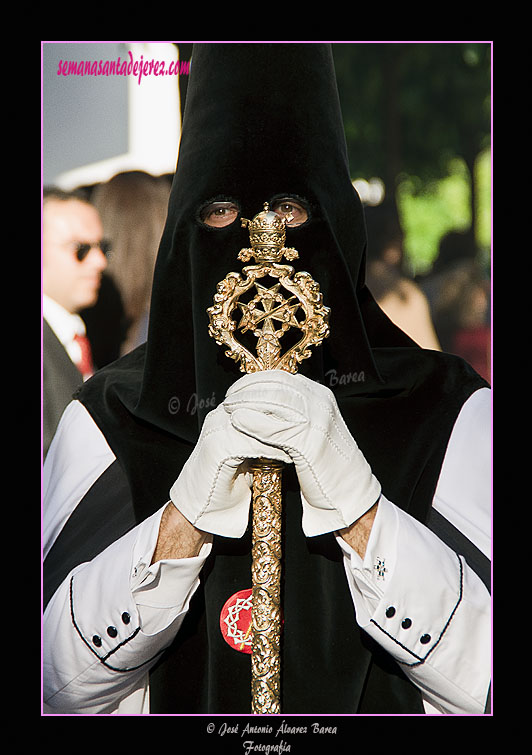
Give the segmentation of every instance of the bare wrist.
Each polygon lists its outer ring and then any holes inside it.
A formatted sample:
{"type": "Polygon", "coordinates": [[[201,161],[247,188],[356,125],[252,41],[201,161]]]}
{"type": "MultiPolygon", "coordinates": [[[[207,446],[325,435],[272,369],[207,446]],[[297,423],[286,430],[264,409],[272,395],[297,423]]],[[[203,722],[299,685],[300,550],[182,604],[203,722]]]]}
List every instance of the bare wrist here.
{"type": "Polygon", "coordinates": [[[203,545],[211,536],[193,526],[172,503],[169,503],[163,512],[160,523],[158,539],[152,559],[152,563],[165,559],[174,559],[194,557],[198,555],[203,545]]]}
{"type": "Polygon", "coordinates": [[[367,546],[378,507],[378,501],[362,516],[348,527],[338,531],[348,545],[362,558],[364,558],[367,546]]]}

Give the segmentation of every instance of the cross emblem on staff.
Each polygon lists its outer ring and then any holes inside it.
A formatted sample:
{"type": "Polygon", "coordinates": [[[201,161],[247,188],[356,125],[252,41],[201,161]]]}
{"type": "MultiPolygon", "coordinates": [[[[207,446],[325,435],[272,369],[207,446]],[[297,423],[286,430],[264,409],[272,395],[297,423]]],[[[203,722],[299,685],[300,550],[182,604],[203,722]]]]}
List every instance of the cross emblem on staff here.
{"type": "Polygon", "coordinates": [[[258,339],[257,352],[266,364],[273,364],[281,349],[279,338],[292,327],[302,328],[295,315],[301,304],[295,295],[286,300],[280,290],[280,282],[269,288],[254,282],[257,293],[249,303],[237,302],[243,314],[238,327],[243,332],[251,330],[258,339]],[[280,328],[276,328],[274,321],[282,323],[280,328]],[[257,327],[262,323],[262,328],[257,327]]]}

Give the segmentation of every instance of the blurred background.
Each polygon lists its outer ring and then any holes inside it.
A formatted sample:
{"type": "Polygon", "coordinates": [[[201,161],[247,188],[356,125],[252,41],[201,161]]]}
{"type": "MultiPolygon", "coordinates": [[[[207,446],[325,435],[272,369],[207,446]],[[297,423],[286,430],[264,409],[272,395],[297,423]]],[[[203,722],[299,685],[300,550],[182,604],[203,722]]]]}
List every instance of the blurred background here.
{"type": "MultiPolygon", "coordinates": [[[[368,232],[368,285],[382,308],[422,346],[461,354],[491,383],[491,42],[334,42],[333,49],[353,182],[366,208],[368,232]]],[[[149,291],[123,279],[124,270],[133,263],[149,278],[162,227],[159,208],[165,205],[178,154],[180,115],[186,96],[188,69],[179,77],[89,76],[60,75],[61,61],[191,61],[191,42],[42,42],[42,182],[68,189],[81,187],[100,208],[107,234],[116,237],[99,304],[83,315],[100,367],[142,341],[149,304],[149,291]],[[118,251],[133,247],[133,241],[118,241],[118,227],[133,226],[126,216],[140,218],[139,206],[150,206],[153,222],[144,247],[146,260],[138,262],[140,252],[118,251]],[[107,327],[110,315],[121,323],[112,334],[107,327]]]]}
{"type": "Polygon", "coordinates": [[[440,349],[463,356],[491,383],[491,90],[492,44],[488,42],[408,42],[404,43],[336,43],[333,49],[353,181],[365,205],[368,229],[368,285],[386,313],[423,347],[440,349]]]}

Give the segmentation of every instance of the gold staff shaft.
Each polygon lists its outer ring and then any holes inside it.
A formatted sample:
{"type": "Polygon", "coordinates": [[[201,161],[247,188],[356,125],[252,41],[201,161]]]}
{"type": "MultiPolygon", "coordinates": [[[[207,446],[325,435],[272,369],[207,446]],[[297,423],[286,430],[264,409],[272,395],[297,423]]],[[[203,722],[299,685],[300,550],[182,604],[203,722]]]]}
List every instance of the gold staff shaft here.
{"type": "Polygon", "coordinates": [[[280,713],[280,672],[281,668],[280,653],[281,621],[281,564],[282,552],[281,529],[282,493],[282,463],[260,460],[253,466],[252,558],[252,713],[280,713]]]}

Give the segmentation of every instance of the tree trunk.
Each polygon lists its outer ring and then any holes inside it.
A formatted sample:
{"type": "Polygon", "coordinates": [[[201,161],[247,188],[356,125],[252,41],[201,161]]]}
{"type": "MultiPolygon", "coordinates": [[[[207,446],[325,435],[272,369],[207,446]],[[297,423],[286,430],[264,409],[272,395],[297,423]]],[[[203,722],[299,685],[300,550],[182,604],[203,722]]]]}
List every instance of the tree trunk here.
{"type": "Polygon", "coordinates": [[[464,160],[468,170],[470,179],[470,213],[471,221],[470,226],[466,233],[469,238],[471,246],[478,252],[477,224],[478,216],[478,190],[475,172],[476,153],[472,152],[465,156],[464,160]]]}

